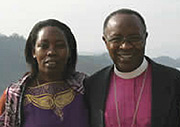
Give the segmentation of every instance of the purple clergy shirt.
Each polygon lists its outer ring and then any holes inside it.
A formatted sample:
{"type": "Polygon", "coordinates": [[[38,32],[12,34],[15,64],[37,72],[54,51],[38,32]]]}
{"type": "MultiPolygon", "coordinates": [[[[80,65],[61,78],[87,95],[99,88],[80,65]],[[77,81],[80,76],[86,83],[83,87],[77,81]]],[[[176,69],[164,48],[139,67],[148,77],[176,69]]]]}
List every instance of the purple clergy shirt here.
{"type": "MultiPolygon", "coordinates": [[[[116,95],[118,108],[121,127],[131,127],[132,121],[133,121],[133,117],[135,110],[136,105],[139,94],[142,87],[143,77],[144,79],[145,72],[144,72],[140,75],[134,78],[130,79],[125,79],[118,77],[113,71],[111,78],[110,86],[109,91],[106,102],[105,117],[105,127],[118,127],[118,118],[116,112],[115,96],[114,91],[114,82],[113,80],[115,75],[116,87],[116,95]]],[[[137,115],[135,123],[136,123],[134,127],[150,127],[151,125],[151,67],[149,64],[145,80],[145,85],[141,100],[140,99],[139,109],[137,113],[137,115]]]]}

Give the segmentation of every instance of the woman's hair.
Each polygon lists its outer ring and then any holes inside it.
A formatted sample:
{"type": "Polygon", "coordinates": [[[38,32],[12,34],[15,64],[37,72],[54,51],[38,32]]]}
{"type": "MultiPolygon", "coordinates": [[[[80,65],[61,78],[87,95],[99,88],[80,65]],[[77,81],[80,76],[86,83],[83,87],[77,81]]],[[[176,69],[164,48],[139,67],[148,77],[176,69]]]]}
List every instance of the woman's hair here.
{"type": "Polygon", "coordinates": [[[71,31],[69,27],[63,23],[57,20],[53,19],[49,19],[47,20],[41,21],[36,24],[35,25],[32,29],[27,39],[25,47],[25,54],[26,62],[30,65],[31,69],[32,76],[36,76],[36,75],[38,72],[38,64],[36,59],[34,57],[33,59],[33,54],[32,54],[35,47],[36,41],[37,41],[38,33],[42,28],[49,26],[56,27],[63,31],[67,40],[68,45],[70,50],[70,57],[68,58],[66,67],[64,71],[64,76],[65,78],[72,74],[75,70],[76,69],[77,53],[76,41],[74,36],[71,31]]]}

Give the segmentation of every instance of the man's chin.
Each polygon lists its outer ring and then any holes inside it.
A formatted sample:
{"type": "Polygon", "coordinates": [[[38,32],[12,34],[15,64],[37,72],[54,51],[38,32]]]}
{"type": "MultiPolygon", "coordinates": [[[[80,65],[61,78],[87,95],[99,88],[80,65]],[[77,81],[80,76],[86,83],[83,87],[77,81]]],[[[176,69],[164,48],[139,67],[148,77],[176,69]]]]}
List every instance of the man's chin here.
{"type": "Polygon", "coordinates": [[[131,62],[124,61],[122,62],[120,63],[122,64],[116,64],[116,67],[119,71],[124,72],[130,72],[134,70],[135,70],[135,68],[132,64],[131,62]]]}

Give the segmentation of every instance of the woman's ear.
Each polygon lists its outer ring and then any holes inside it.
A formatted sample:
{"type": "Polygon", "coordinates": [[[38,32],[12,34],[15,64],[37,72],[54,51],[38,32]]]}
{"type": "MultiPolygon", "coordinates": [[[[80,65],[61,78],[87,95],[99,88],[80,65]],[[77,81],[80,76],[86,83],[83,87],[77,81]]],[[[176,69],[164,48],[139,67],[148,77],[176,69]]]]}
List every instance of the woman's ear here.
{"type": "Polygon", "coordinates": [[[35,53],[35,49],[33,47],[32,54],[32,55],[35,60],[36,56],[35,53]]]}

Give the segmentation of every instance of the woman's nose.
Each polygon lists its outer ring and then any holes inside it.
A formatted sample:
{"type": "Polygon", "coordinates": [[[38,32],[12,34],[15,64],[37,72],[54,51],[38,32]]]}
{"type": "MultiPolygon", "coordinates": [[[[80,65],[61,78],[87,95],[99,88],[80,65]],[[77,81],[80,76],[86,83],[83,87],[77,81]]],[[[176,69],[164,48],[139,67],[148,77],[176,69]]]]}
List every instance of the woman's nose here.
{"type": "Polygon", "coordinates": [[[50,47],[48,50],[47,55],[56,55],[56,51],[54,47],[50,47]]]}

